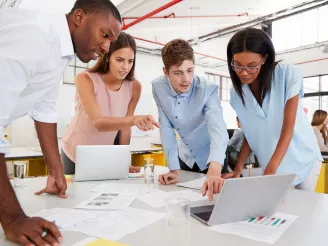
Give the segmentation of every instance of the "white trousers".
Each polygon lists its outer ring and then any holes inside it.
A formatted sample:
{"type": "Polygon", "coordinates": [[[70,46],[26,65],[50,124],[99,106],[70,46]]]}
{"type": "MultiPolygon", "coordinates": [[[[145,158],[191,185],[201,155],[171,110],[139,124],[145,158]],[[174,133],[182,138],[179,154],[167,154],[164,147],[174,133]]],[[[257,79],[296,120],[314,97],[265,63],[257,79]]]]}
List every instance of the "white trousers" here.
{"type": "Polygon", "coordinates": [[[295,186],[296,189],[298,189],[306,191],[314,192],[315,190],[319,175],[321,170],[322,164],[322,162],[318,160],[313,161],[315,162],[312,169],[309,174],[303,182],[295,186]]]}

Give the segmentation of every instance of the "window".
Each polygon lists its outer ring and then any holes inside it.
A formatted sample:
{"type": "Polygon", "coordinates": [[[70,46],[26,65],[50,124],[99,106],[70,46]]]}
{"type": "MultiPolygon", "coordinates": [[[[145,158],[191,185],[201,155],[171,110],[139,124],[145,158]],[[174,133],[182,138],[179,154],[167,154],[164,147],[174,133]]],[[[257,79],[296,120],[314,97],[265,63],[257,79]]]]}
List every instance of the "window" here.
{"type": "Polygon", "coordinates": [[[308,110],[307,115],[310,122],[312,121],[312,117],[315,111],[320,108],[320,104],[319,103],[320,97],[318,96],[315,96],[311,97],[306,97],[302,99],[303,108],[306,108],[308,110]]]}
{"type": "Polygon", "coordinates": [[[317,43],[318,42],[322,42],[328,40],[328,34],[326,24],[328,21],[328,6],[325,6],[310,10],[297,14],[278,20],[272,22],[272,39],[277,53],[286,50],[292,49],[317,43]]]}
{"type": "Polygon", "coordinates": [[[318,40],[318,27],[317,22],[318,16],[317,18],[318,9],[315,9],[308,11],[301,14],[302,16],[302,20],[301,24],[302,28],[301,27],[302,35],[302,46],[304,46],[316,43],[318,40]]]}
{"type": "Polygon", "coordinates": [[[319,84],[319,78],[317,75],[316,77],[312,77],[304,78],[304,93],[313,93],[318,92],[320,91],[319,84]]]}
{"type": "Polygon", "coordinates": [[[230,88],[232,83],[230,78],[226,77],[222,77],[221,80],[221,100],[226,101],[230,101],[230,88]]]}
{"type": "Polygon", "coordinates": [[[328,111],[328,95],[324,96],[321,96],[321,109],[326,110],[324,111],[328,111]]]}
{"type": "Polygon", "coordinates": [[[319,77],[321,78],[321,91],[328,91],[328,75],[323,76],[319,77]]]}
{"type": "Polygon", "coordinates": [[[207,74],[207,78],[209,82],[217,84],[219,87],[219,92],[220,100],[223,101],[230,101],[230,90],[232,83],[230,78],[222,75],[213,74],[209,73],[205,73],[207,74]]]}
{"type": "Polygon", "coordinates": [[[320,42],[328,40],[327,24],[328,22],[328,6],[323,6],[318,9],[318,41],[320,42]]]}
{"type": "Polygon", "coordinates": [[[278,20],[272,23],[272,41],[274,45],[276,52],[286,50],[287,44],[287,28],[284,27],[287,25],[288,19],[286,18],[284,19],[278,20]]]}
{"type": "Polygon", "coordinates": [[[76,75],[84,71],[88,68],[91,68],[97,62],[92,60],[88,63],[84,63],[77,58],[76,57],[69,65],[64,72],[63,79],[63,83],[66,84],[74,84],[74,79],[76,75]]]}
{"type": "Polygon", "coordinates": [[[328,111],[328,75],[323,75],[321,76],[316,76],[312,77],[304,78],[304,91],[305,95],[303,99],[302,100],[303,107],[307,109],[308,111],[307,116],[311,122],[313,114],[316,110],[320,109],[324,109],[322,110],[328,111]]]}
{"type": "Polygon", "coordinates": [[[288,18],[287,21],[288,25],[294,27],[288,30],[287,29],[285,30],[286,34],[286,49],[293,49],[293,48],[302,46],[302,25],[299,24],[302,22],[302,16],[301,14],[297,14],[288,18]]]}

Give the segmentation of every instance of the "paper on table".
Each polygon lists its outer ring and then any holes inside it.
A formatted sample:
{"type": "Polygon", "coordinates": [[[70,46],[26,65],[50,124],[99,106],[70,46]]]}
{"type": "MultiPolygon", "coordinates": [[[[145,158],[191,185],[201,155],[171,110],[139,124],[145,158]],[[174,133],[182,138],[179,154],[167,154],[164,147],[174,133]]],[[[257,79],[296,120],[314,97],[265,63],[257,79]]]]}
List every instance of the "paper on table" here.
{"type": "Polygon", "coordinates": [[[133,201],[137,198],[138,194],[137,192],[132,193],[122,192],[123,193],[113,192],[99,192],[83,202],[76,206],[76,208],[85,209],[120,209],[125,208],[131,205],[133,201]]]}
{"type": "Polygon", "coordinates": [[[198,179],[197,179],[186,182],[180,183],[175,184],[178,186],[194,189],[201,190],[204,183],[206,179],[206,176],[203,177],[198,179]]]}
{"type": "Polygon", "coordinates": [[[239,236],[256,241],[265,242],[265,243],[274,244],[283,234],[296,220],[299,216],[277,213],[270,217],[264,217],[252,218],[246,221],[225,224],[213,226],[209,228],[214,231],[224,233],[231,234],[239,236]]]}
{"type": "Polygon", "coordinates": [[[53,208],[51,209],[44,209],[37,213],[32,215],[34,217],[40,217],[45,219],[50,216],[65,212],[72,210],[68,208],[53,208]]]}
{"type": "Polygon", "coordinates": [[[129,234],[134,232],[155,222],[165,217],[164,213],[153,212],[149,211],[131,208],[127,208],[123,210],[117,210],[106,212],[95,211],[97,216],[94,218],[83,222],[69,228],[64,229],[68,231],[73,231],[85,234],[91,236],[115,241],[129,234]]]}
{"type": "Polygon", "coordinates": [[[143,180],[144,178],[144,173],[138,172],[140,173],[129,173],[128,178],[130,180],[135,180],[133,179],[138,180],[143,180]]]}
{"type": "Polygon", "coordinates": [[[91,192],[113,192],[117,193],[124,192],[129,192],[143,194],[155,191],[157,190],[152,188],[154,188],[154,184],[134,184],[114,183],[104,183],[91,190],[91,192]]]}
{"type": "Polygon", "coordinates": [[[97,215],[88,212],[78,211],[73,209],[69,209],[55,208],[56,209],[44,210],[40,212],[41,213],[35,215],[46,219],[49,221],[52,221],[61,229],[77,224],[81,222],[95,217],[97,215]]]}
{"type": "Polygon", "coordinates": [[[174,191],[170,192],[158,191],[142,195],[138,197],[138,199],[144,202],[153,207],[160,207],[165,206],[165,203],[168,198],[173,198],[175,197],[187,199],[191,201],[192,202],[200,200],[204,200],[208,199],[204,197],[199,193],[189,190],[182,190],[178,191],[174,191]]]}

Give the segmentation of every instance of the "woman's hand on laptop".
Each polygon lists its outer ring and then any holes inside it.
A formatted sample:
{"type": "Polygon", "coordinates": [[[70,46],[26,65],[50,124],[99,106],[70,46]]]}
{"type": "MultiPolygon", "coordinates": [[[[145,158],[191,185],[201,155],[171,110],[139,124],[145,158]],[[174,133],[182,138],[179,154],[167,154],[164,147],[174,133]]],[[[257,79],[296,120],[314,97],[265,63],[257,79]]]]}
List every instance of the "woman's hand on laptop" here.
{"type": "Polygon", "coordinates": [[[241,171],[237,166],[234,170],[234,171],[223,174],[222,173],[222,178],[225,179],[236,178],[240,178],[242,173],[242,169],[241,171]]]}
{"type": "Polygon", "coordinates": [[[141,131],[146,131],[153,130],[156,128],[154,127],[160,128],[160,126],[158,122],[152,117],[154,116],[148,115],[140,115],[138,116],[134,116],[133,124],[138,127],[141,131]]]}
{"type": "Polygon", "coordinates": [[[177,182],[178,182],[179,174],[179,170],[173,170],[166,174],[159,175],[158,182],[159,182],[163,185],[173,184],[177,182]]]}
{"type": "Polygon", "coordinates": [[[213,194],[215,194],[221,192],[223,186],[224,180],[221,176],[222,165],[216,162],[211,162],[209,166],[209,171],[208,169],[207,177],[202,188],[202,195],[205,196],[206,194],[207,193],[209,200],[213,200],[213,194]]]}
{"type": "Polygon", "coordinates": [[[36,195],[40,195],[44,193],[52,194],[57,195],[61,198],[67,198],[67,196],[65,194],[67,187],[66,179],[63,173],[57,175],[49,174],[47,181],[46,188],[45,188],[40,191],[35,193],[36,195]]]}

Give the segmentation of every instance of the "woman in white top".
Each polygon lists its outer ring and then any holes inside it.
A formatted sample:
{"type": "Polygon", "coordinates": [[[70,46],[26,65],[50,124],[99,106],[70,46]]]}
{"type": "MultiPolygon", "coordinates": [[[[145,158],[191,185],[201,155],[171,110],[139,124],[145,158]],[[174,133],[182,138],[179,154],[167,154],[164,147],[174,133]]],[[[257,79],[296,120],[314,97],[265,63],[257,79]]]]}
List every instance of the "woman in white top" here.
{"type": "Polygon", "coordinates": [[[323,110],[316,110],[313,116],[311,124],[314,130],[320,150],[320,151],[324,152],[328,152],[328,146],[327,131],[327,127],[328,121],[327,112],[323,110]]]}

